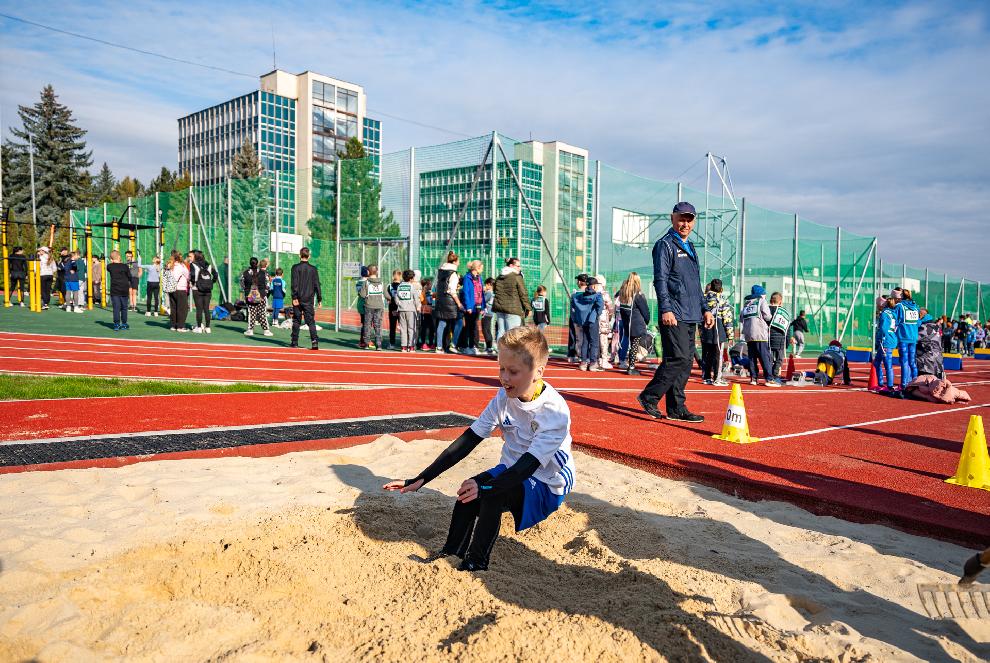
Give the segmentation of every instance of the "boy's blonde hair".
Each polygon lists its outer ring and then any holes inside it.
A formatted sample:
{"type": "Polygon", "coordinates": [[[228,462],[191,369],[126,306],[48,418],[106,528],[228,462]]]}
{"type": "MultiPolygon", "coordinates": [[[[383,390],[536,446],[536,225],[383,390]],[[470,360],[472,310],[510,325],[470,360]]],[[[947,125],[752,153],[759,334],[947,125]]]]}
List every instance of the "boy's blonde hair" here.
{"type": "Polygon", "coordinates": [[[771,304],[777,303],[778,304],[782,303],[782,294],[779,292],[775,292],[771,294],[770,301],[771,304]]]}
{"type": "Polygon", "coordinates": [[[508,331],[497,341],[499,352],[510,351],[517,353],[524,361],[529,368],[536,366],[544,366],[547,362],[549,355],[549,348],[544,334],[535,326],[519,326],[508,331]]]}
{"type": "Polygon", "coordinates": [[[121,257],[120,252],[117,250],[112,250],[110,256],[112,261],[120,261],[121,257]]]}

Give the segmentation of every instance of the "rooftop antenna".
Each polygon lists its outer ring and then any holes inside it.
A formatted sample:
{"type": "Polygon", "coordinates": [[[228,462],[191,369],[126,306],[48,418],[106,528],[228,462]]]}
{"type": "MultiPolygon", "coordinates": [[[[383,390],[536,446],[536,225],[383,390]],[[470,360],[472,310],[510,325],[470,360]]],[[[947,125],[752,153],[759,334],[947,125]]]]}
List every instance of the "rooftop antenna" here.
{"type": "Polygon", "coordinates": [[[275,38],[274,22],[272,19],[271,26],[272,38],[273,60],[273,70],[277,70],[277,68],[275,38]]]}

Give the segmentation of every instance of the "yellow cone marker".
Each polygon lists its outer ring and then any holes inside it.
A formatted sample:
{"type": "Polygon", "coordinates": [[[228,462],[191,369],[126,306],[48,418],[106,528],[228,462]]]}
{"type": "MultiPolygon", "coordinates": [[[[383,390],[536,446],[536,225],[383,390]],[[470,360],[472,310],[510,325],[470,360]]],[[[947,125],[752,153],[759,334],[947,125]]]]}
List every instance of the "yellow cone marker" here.
{"type": "Polygon", "coordinates": [[[986,490],[990,491],[990,456],[984,431],[982,416],[978,415],[971,415],[957,471],[954,476],[945,480],[947,483],[986,490]]]}
{"type": "Polygon", "coordinates": [[[748,423],[741,388],[737,382],[733,384],[721,435],[714,435],[712,438],[734,443],[745,444],[759,441],[759,438],[749,436],[748,423]]]}

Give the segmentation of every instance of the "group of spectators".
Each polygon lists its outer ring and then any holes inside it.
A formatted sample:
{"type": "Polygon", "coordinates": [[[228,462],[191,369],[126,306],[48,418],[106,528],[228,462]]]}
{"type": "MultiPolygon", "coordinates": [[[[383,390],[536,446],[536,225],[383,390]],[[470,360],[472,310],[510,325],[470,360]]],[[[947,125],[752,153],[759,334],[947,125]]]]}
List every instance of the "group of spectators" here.
{"type": "Polygon", "coordinates": [[[938,327],[942,343],[943,353],[951,353],[974,357],[976,349],[984,349],[990,346],[990,319],[982,324],[972,313],[964,314],[959,319],[951,319],[947,316],[943,316],[937,320],[938,327]]]}
{"type": "Polygon", "coordinates": [[[423,277],[415,270],[394,270],[389,283],[383,282],[377,265],[362,267],[361,277],[356,283],[361,329],[358,347],[369,350],[432,351],[439,353],[495,354],[495,344],[508,330],[521,326],[532,313],[534,323],[542,332],[550,320],[545,288],[539,286],[531,299],[526,289],[520,260],[514,256],[508,259],[497,278],[483,278],[484,264],[479,260],[468,261],[461,275],[459,255],[450,250],[434,278],[423,277]],[[387,336],[383,327],[387,317],[387,336]]]}

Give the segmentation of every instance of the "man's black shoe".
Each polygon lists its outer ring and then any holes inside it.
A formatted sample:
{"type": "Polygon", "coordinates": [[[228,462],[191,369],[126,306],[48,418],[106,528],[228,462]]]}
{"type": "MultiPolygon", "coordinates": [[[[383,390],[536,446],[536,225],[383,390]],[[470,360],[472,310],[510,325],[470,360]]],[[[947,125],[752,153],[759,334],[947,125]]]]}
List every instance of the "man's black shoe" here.
{"type": "Polygon", "coordinates": [[[314,343],[311,347],[310,349],[315,351],[316,350],[320,349],[319,348],[318,344],[314,343]]]}
{"type": "Polygon", "coordinates": [[[287,347],[293,348],[297,348],[300,346],[296,343],[289,343],[291,344],[287,347]]]}
{"type": "Polygon", "coordinates": [[[681,421],[695,423],[704,422],[705,418],[703,416],[691,413],[686,410],[678,413],[668,413],[668,419],[675,421],[681,421]]]}
{"type": "Polygon", "coordinates": [[[662,419],[663,415],[658,409],[656,404],[649,403],[645,398],[643,394],[639,394],[637,399],[644,411],[654,419],[662,419]]]}

